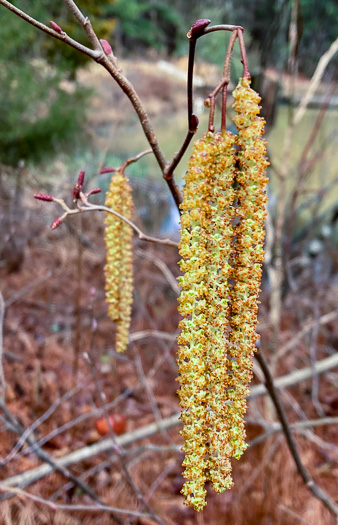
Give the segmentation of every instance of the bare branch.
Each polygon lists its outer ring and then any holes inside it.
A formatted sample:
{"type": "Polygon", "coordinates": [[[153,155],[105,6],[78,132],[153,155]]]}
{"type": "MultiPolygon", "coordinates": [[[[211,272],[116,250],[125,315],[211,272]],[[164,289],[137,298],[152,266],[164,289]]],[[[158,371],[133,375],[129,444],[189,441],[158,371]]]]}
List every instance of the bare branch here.
{"type": "Polygon", "coordinates": [[[60,219],[60,223],[68,216],[77,214],[81,212],[103,211],[107,213],[111,214],[117,217],[129,225],[137,234],[140,239],[146,241],[158,244],[173,246],[177,248],[178,247],[178,243],[169,239],[161,239],[150,236],[145,234],[131,221],[120,214],[114,210],[103,205],[95,205],[90,203],[82,192],[80,192],[80,198],[83,205],[78,202],[78,207],[74,209],[69,208],[66,204],[63,199],[54,198],[54,202],[56,202],[61,205],[65,212],[60,219]]]}
{"type": "Polygon", "coordinates": [[[8,489],[3,483],[0,483],[0,491],[4,492],[10,495],[17,495],[31,500],[44,505],[53,510],[81,511],[92,512],[106,512],[123,515],[129,516],[133,516],[139,518],[150,518],[153,517],[149,514],[143,514],[135,511],[123,509],[102,504],[102,505],[93,506],[87,505],[76,505],[58,504],[45,499],[18,488],[11,487],[10,492],[8,489]]]}
{"type": "Polygon", "coordinates": [[[2,5],[15,14],[29,23],[47,34],[52,37],[64,42],[72,47],[77,50],[96,60],[104,54],[102,49],[99,51],[95,51],[85,46],[68,36],[65,32],[59,33],[25,13],[11,3],[6,0],[0,0],[0,5],[2,5]]]}
{"type": "Polygon", "coordinates": [[[316,484],[305,467],[301,459],[295,439],[293,435],[287,419],[286,414],[278,396],[277,390],[275,387],[273,378],[266,360],[260,349],[259,351],[255,356],[260,365],[265,377],[265,384],[276,410],[279,419],[291,454],[293,458],[298,471],[304,482],[316,498],[322,502],[334,516],[338,517],[338,505],[331,499],[327,493],[316,484]]]}
{"type": "MultiPolygon", "coordinates": [[[[316,362],[315,367],[307,367],[300,370],[296,370],[287,375],[280,377],[274,379],[274,386],[279,389],[294,385],[298,383],[307,379],[312,378],[315,369],[315,373],[320,374],[325,372],[338,366],[338,353],[316,362]]],[[[250,396],[251,398],[260,396],[266,394],[266,387],[262,384],[252,387],[250,396]]]]}

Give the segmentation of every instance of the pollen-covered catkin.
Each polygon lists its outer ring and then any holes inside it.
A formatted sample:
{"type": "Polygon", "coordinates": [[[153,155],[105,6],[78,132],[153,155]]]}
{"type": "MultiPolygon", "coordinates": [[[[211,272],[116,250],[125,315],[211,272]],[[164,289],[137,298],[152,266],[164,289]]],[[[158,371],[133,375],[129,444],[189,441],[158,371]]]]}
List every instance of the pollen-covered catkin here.
{"type": "Polygon", "coordinates": [[[235,111],[234,122],[238,130],[236,138],[238,167],[236,178],[238,186],[236,192],[237,203],[236,214],[239,220],[235,229],[235,247],[233,257],[233,278],[234,284],[231,290],[230,345],[229,353],[231,369],[230,378],[231,388],[228,392],[229,397],[237,407],[237,412],[229,427],[229,440],[233,444],[235,457],[239,457],[246,448],[244,423],[243,419],[246,408],[245,396],[249,394],[248,384],[251,380],[252,358],[255,349],[258,302],[257,301],[260,290],[261,267],[264,257],[264,220],[266,216],[265,207],[267,200],[264,190],[267,180],[265,173],[268,163],[265,155],[266,151],[265,142],[262,138],[265,123],[264,119],[259,117],[260,108],[259,103],[261,99],[257,93],[250,88],[250,79],[242,78],[233,94],[235,111]]]}
{"type": "Polygon", "coordinates": [[[226,403],[227,343],[226,336],[229,293],[228,281],[231,269],[229,263],[232,235],[233,200],[234,158],[233,149],[234,137],[230,134],[213,134],[209,132],[195,143],[185,180],[182,205],[180,253],[183,258],[180,265],[184,274],[180,279],[181,293],[179,299],[179,311],[184,318],[180,324],[179,350],[178,359],[180,389],[179,393],[182,415],[185,458],[183,464],[185,468],[183,475],[187,480],[182,490],[188,504],[200,511],[205,505],[205,483],[209,478],[218,492],[232,483],[230,473],[231,468],[226,452],[227,407],[226,403]]]}
{"type": "MultiPolygon", "coordinates": [[[[119,317],[117,323],[116,348],[117,352],[124,352],[128,344],[129,338],[129,332],[131,320],[131,315],[133,299],[133,268],[132,241],[133,233],[132,229],[127,223],[123,222],[121,230],[123,245],[121,260],[121,269],[119,283],[119,317]]],[[[130,185],[125,177],[125,182],[123,186],[122,197],[122,215],[130,221],[132,218],[133,204],[130,185]]]]}
{"type": "MultiPolygon", "coordinates": [[[[112,214],[107,213],[105,220],[105,238],[107,253],[105,272],[106,283],[105,287],[106,291],[106,301],[108,305],[108,316],[117,323],[116,348],[118,352],[122,352],[127,348],[131,313],[133,284],[132,253],[132,228],[122,220],[112,214]]],[[[131,221],[133,205],[130,186],[127,178],[123,173],[117,172],[112,178],[106,197],[105,205],[110,208],[119,213],[131,221]]]]}
{"type": "Polygon", "coordinates": [[[185,453],[183,476],[187,479],[181,492],[186,496],[185,502],[199,511],[205,506],[205,483],[210,480],[216,492],[222,492],[232,486],[230,457],[239,458],[246,448],[244,421],[249,382],[251,378],[252,358],[256,340],[257,306],[263,257],[264,227],[266,197],[264,191],[266,182],[265,171],[268,163],[265,157],[265,143],[263,139],[264,120],[258,117],[260,97],[250,88],[249,80],[242,78],[234,94],[236,114],[234,120],[239,134],[235,137],[229,133],[208,133],[195,143],[185,180],[182,206],[180,252],[182,259],[179,265],[184,273],[180,280],[179,312],[184,317],[180,324],[181,332],[178,341],[179,394],[182,414],[184,444],[182,449],[185,453]]]}

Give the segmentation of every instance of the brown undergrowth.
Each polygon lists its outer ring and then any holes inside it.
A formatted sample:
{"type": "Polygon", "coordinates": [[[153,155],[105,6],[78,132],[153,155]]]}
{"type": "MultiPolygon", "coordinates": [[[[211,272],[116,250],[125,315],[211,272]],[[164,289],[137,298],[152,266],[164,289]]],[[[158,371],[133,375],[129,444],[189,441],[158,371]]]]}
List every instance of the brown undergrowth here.
{"type": "MultiPolygon", "coordinates": [[[[58,399],[76,385],[80,388],[33,432],[37,440],[82,414],[90,414],[100,403],[91,370],[83,356],[84,352],[90,352],[97,374],[99,387],[108,402],[132,388],[111,413],[123,413],[127,419],[127,433],[155,421],[155,416],[165,418],[178,412],[176,354],[176,343],[148,336],[133,342],[125,356],[119,357],[114,352],[113,323],[108,319],[104,297],[104,264],[103,219],[100,214],[83,217],[81,229],[74,219],[76,229],[69,232],[65,224],[54,232],[43,226],[43,212],[35,210],[28,221],[21,221],[21,233],[27,232],[22,264],[16,271],[1,264],[1,289],[7,305],[4,326],[4,365],[7,384],[6,405],[25,427],[31,425],[58,399]],[[82,280],[79,301],[76,307],[79,247],[82,241],[82,280]],[[74,346],[77,338],[80,353],[78,371],[74,379],[74,346]],[[146,389],[135,351],[139,352],[143,371],[147,378],[146,389]],[[28,234],[34,228],[39,231],[32,237],[28,234]]],[[[208,490],[208,504],[201,516],[183,506],[181,466],[182,455],[169,450],[139,450],[140,446],[149,443],[163,446],[182,443],[176,427],[169,431],[134,444],[125,458],[131,475],[155,512],[170,525],[232,524],[237,525],[296,525],[302,521],[315,525],[333,525],[334,521],[327,511],[312,497],[298,475],[282,436],[278,432],[258,445],[249,447],[240,461],[233,461],[234,488],[220,497],[208,490]]],[[[135,288],[131,333],[154,330],[176,334],[179,319],[176,296],[169,282],[154,262],[155,256],[163,261],[174,275],[178,275],[178,253],[173,247],[151,246],[134,239],[134,260],[135,288]],[[145,257],[141,250],[145,250],[150,257],[145,257]]],[[[106,504],[134,510],[139,508],[134,495],[121,475],[121,468],[112,453],[97,456],[69,468],[77,477],[95,466],[98,470],[87,478],[87,483],[106,504]]],[[[6,525],[99,523],[103,525],[115,522],[107,513],[53,511],[40,504],[16,497],[1,503],[1,523],[6,525]]],[[[297,439],[304,463],[314,478],[331,496],[335,496],[338,464],[336,427],[315,427],[316,442],[298,434],[297,439]]],[[[282,343],[287,342],[299,331],[310,314],[314,288],[310,276],[303,281],[302,294],[296,298],[286,293],[282,327],[282,343]]],[[[96,415],[46,441],[44,449],[56,458],[101,439],[95,428],[96,415]]],[[[27,487],[28,491],[50,500],[57,491],[56,503],[91,504],[91,499],[76,488],[66,485],[67,480],[55,473],[27,487]]],[[[308,380],[288,389],[282,399],[291,422],[304,418],[315,419],[319,417],[312,400],[312,381],[308,380]]],[[[265,432],[258,419],[276,420],[268,398],[260,398],[249,403],[248,441],[265,432]]],[[[309,366],[309,340],[306,336],[281,360],[275,375],[284,375],[294,369],[309,366]]],[[[331,372],[320,377],[319,399],[324,415],[337,416],[336,375],[331,372]]],[[[32,452],[22,457],[16,456],[1,468],[1,480],[41,464],[32,452]]],[[[334,322],[319,328],[316,340],[316,359],[327,357],[334,345],[334,322]]],[[[262,346],[269,356],[270,329],[266,324],[268,290],[263,282],[261,321],[262,346]]],[[[3,460],[17,442],[17,436],[1,423],[0,453],[3,460]]],[[[333,295],[329,282],[316,300],[322,314],[332,311],[333,295]]],[[[138,519],[129,523],[150,524],[152,520],[138,519]]]]}

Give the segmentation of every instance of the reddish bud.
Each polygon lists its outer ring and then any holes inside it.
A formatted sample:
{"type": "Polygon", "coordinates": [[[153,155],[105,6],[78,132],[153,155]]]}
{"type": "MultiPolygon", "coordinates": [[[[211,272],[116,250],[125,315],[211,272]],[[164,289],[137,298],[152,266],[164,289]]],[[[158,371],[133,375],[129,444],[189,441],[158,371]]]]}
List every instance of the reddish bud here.
{"type": "Polygon", "coordinates": [[[34,194],[34,198],[36,198],[36,199],[48,202],[52,202],[54,201],[54,197],[50,195],[46,194],[34,194]]]}
{"type": "Polygon", "coordinates": [[[200,19],[196,21],[195,21],[187,35],[189,37],[187,38],[192,38],[196,39],[202,35],[204,31],[205,28],[210,24],[211,20],[209,19],[200,19]]]}
{"type": "Polygon", "coordinates": [[[111,173],[111,172],[115,172],[117,171],[116,168],[110,167],[105,167],[107,168],[103,168],[100,170],[100,174],[111,173]]]}
{"type": "Polygon", "coordinates": [[[80,189],[82,188],[84,182],[85,172],[86,171],[81,171],[79,174],[77,183],[80,189]]]}
{"type": "Polygon", "coordinates": [[[59,217],[60,218],[55,219],[52,223],[50,227],[51,227],[52,230],[54,230],[58,227],[59,227],[62,222],[63,219],[59,217]]]}
{"type": "Polygon", "coordinates": [[[190,120],[190,131],[196,131],[198,127],[199,121],[198,117],[194,114],[192,114],[190,120]]]}
{"type": "Polygon", "coordinates": [[[57,32],[57,33],[62,34],[62,30],[60,26],[53,21],[50,21],[50,26],[53,27],[51,28],[57,32]]]}
{"type": "Polygon", "coordinates": [[[112,49],[111,46],[106,40],[102,39],[101,38],[100,42],[105,53],[108,55],[112,53],[112,49]]]}
{"type": "Polygon", "coordinates": [[[80,192],[82,191],[82,187],[84,182],[85,175],[85,171],[81,171],[79,174],[77,182],[74,186],[73,189],[73,195],[75,199],[79,199],[80,197],[80,192]]]}
{"type": "Polygon", "coordinates": [[[91,190],[85,195],[88,197],[93,194],[97,194],[101,192],[102,190],[99,188],[95,188],[91,190]]]}

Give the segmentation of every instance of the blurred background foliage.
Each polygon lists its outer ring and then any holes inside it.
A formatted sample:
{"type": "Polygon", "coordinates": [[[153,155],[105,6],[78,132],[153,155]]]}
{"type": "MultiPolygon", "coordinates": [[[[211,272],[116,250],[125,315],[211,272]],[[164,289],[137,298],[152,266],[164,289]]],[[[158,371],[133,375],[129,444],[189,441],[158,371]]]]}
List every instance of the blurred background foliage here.
{"type": "MultiPolygon", "coordinates": [[[[87,57],[38,31],[2,7],[0,37],[4,44],[0,48],[0,76],[2,89],[0,95],[0,161],[14,166],[20,160],[39,161],[61,148],[65,151],[81,140],[88,93],[76,83],[76,71],[88,61],[87,57]],[[66,80],[73,82],[70,90],[61,83],[66,80]]],[[[183,2],[176,0],[169,2],[162,0],[101,0],[97,2],[80,0],[77,5],[90,17],[98,35],[112,42],[119,56],[161,54],[166,56],[187,54],[186,32],[196,18],[210,18],[215,23],[227,23],[240,24],[245,27],[248,48],[253,57],[250,62],[262,67],[273,66],[280,71],[286,68],[288,53],[288,32],[291,4],[290,0],[255,0],[251,2],[244,0],[187,0],[183,2]]],[[[338,8],[336,0],[328,0],[319,3],[315,0],[298,0],[298,22],[299,44],[298,48],[299,70],[308,75],[312,74],[318,59],[333,40],[337,32],[338,8]]],[[[45,0],[19,0],[14,4],[47,25],[51,19],[58,23],[70,36],[83,43],[87,43],[85,34],[63,1],[45,0]]],[[[200,47],[200,57],[210,62],[222,63],[223,58],[224,34],[217,34],[213,38],[205,39],[200,47]]]]}

